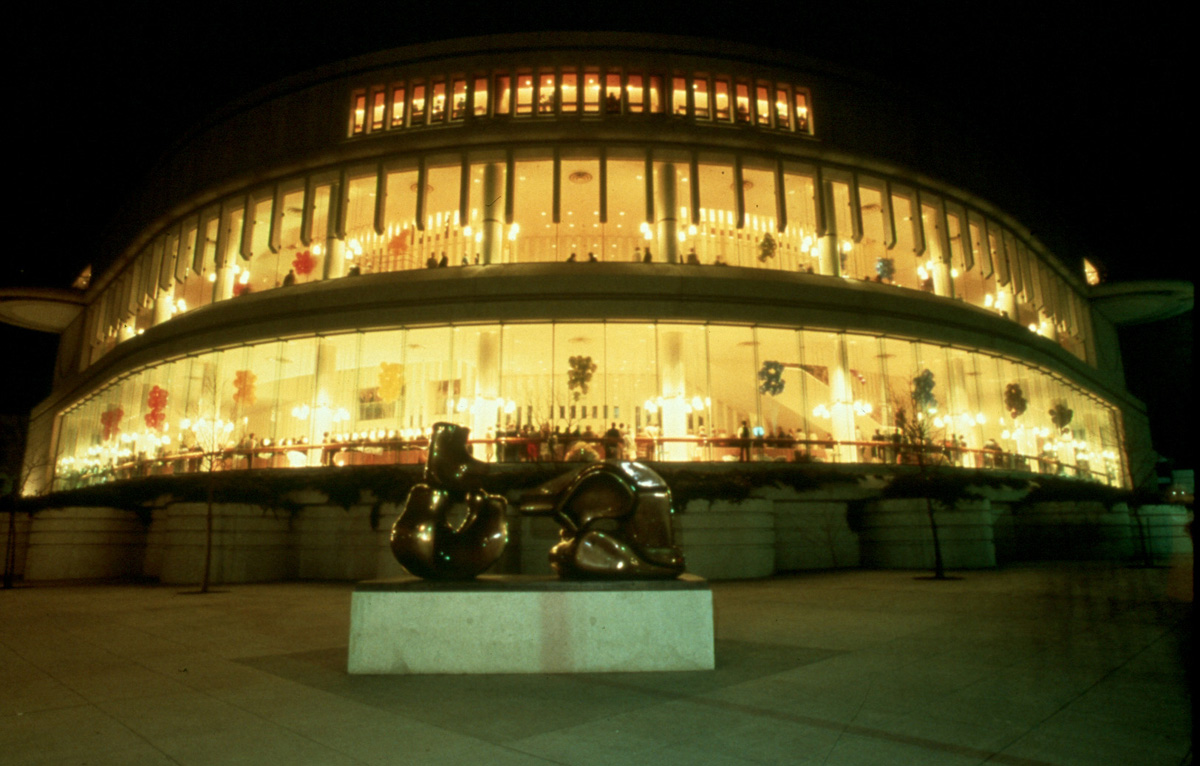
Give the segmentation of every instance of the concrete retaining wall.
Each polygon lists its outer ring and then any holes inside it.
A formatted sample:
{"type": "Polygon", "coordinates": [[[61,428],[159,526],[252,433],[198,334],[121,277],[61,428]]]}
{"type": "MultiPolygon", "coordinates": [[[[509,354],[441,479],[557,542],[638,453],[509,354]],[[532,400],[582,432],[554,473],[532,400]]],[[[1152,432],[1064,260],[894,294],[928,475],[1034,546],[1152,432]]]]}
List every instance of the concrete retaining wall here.
{"type": "Polygon", "coordinates": [[[861,555],[858,535],[849,525],[848,503],[832,501],[803,501],[776,499],[773,504],[775,523],[775,571],[788,571],[860,567],[861,555]]]}
{"type": "Polygon", "coordinates": [[[710,579],[752,578],[770,576],[775,570],[775,522],[771,500],[749,499],[741,502],[694,500],[689,502],[684,513],[673,516],[675,543],[682,548],[688,572],[710,579]]]}
{"type": "Polygon", "coordinates": [[[1193,551],[1193,542],[1186,530],[1188,515],[1185,507],[1174,505],[1147,505],[1138,508],[1136,514],[1129,514],[1133,520],[1134,539],[1131,547],[1136,551],[1135,556],[1144,557],[1148,551],[1150,563],[1165,564],[1180,556],[1191,555],[1193,551]]]}
{"type": "MultiPolygon", "coordinates": [[[[780,571],[857,567],[931,570],[934,546],[924,499],[881,499],[850,486],[805,493],[775,486],[742,501],[692,499],[673,519],[677,543],[683,549],[690,572],[712,579],[765,577],[780,571]]],[[[1078,558],[1140,561],[1144,538],[1155,563],[1166,563],[1174,555],[1191,554],[1191,542],[1184,530],[1187,514],[1181,506],[1145,506],[1139,510],[1141,524],[1123,504],[1108,508],[1098,503],[1026,503],[999,497],[959,503],[955,509],[936,511],[945,566],[950,569],[985,568],[1010,561],[1078,558]]],[[[267,511],[253,505],[225,504],[214,507],[214,541],[211,578],[212,584],[296,579],[357,580],[397,576],[403,572],[389,550],[389,529],[400,508],[384,503],[376,514],[378,529],[373,529],[371,497],[347,510],[329,504],[321,493],[309,493],[297,512],[267,511]]],[[[202,503],[177,503],[152,511],[148,526],[134,513],[103,508],[62,508],[18,517],[18,570],[28,580],[87,579],[145,576],[174,584],[199,583],[202,571],[206,506],[202,503]]],[[[549,518],[525,518],[510,514],[510,547],[492,572],[549,574],[548,551],[559,539],[557,527],[549,518]]]]}
{"type": "MultiPolygon", "coordinates": [[[[213,550],[211,562],[210,582],[214,584],[245,582],[279,581],[288,578],[289,515],[282,511],[264,511],[261,507],[235,504],[217,504],[213,510],[213,550]]],[[[202,579],[207,506],[203,503],[180,503],[169,506],[164,523],[163,558],[159,576],[162,582],[175,584],[198,583],[202,579]]]]}
{"type": "Polygon", "coordinates": [[[1128,510],[1122,503],[1108,509],[1100,502],[1042,502],[1010,504],[996,526],[1004,526],[1004,534],[996,556],[1000,562],[1025,560],[1126,559],[1133,555],[1133,530],[1128,510]]]}
{"type": "MultiPolygon", "coordinates": [[[[935,563],[933,535],[927,502],[923,499],[886,499],[867,503],[862,515],[860,538],[863,565],[871,568],[892,569],[932,569],[935,563]]],[[[948,569],[974,569],[995,567],[996,553],[993,535],[990,500],[960,501],[952,510],[933,507],[944,565],[948,569]]]]}
{"type": "MultiPolygon", "coordinates": [[[[26,513],[16,513],[11,519],[14,529],[13,536],[15,540],[15,559],[12,577],[21,577],[25,570],[31,522],[31,517],[26,513]]],[[[9,542],[9,530],[10,516],[6,513],[0,516],[0,551],[7,551],[9,542]]]]}
{"type": "Polygon", "coordinates": [[[34,515],[30,521],[24,575],[25,580],[102,579],[136,576],[141,573],[147,535],[146,526],[136,514],[107,508],[82,507],[45,510],[34,515]]]}

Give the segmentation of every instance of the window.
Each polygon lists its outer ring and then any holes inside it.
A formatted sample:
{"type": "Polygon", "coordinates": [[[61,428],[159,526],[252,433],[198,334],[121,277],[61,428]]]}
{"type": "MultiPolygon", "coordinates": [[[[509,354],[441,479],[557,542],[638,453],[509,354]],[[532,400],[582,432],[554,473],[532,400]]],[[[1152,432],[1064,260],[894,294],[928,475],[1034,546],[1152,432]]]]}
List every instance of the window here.
{"type": "Polygon", "coordinates": [[[644,100],[643,79],[641,74],[629,74],[626,89],[628,108],[629,113],[640,113],[644,111],[644,100]]]}
{"type": "Polygon", "coordinates": [[[452,84],[452,97],[451,120],[462,120],[465,116],[467,110],[466,89],[466,81],[463,79],[455,79],[452,84]]]}
{"type": "Polygon", "coordinates": [[[578,111],[578,74],[573,70],[562,72],[561,79],[561,111],[565,114],[571,114],[578,111]]]}
{"type": "Polygon", "coordinates": [[[495,79],[495,114],[498,116],[510,114],[511,106],[511,78],[507,75],[497,75],[495,79]]]}
{"type": "Polygon", "coordinates": [[[797,131],[808,132],[808,102],[807,95],[797,91],[794,95],[795,122],[797,131]]]}
{"type": "Polygon", "coordinates": [[[358,92],[352,95],[351,134],[356,135],[362,134],[365,130],[366,110],[366,95],[362,92],[358,92]]]}
{"type": "Polygon", "coordinates": [[[434,81],[432,85],[432,103],[430,109],[430,123],[442,122],[445,116],[446,108],[446,84],[442,81],[434,81]]]}
{"type": "Polygon", "coordinates": [[[789,110],[788,105],[789,101],[786,87],[781,85],[776,88],[775,112],[776,118],[776,126],[782,129],[789,129],[789,110]]]}
{"type": "Polygon", "coordinates": [[[406,114],[406,91],[404,85],[398,85],[393,88],[392,95],[392,108],[391,127],[395,128],[404,126],[406,114]]]}
{"type": "Polygon", "coordinates": [[[749,95],[749,86],[745,83],[740,82],[736,84],[736,121],[744,123],[750,123],[751,117],[749,95]]]}
{"type": "Polygon", "coordinates": [[[610,115],[621,114],[621,74],[618,72],[609,72],[606,76],[605,113],[610,115]]]}
{"type": "Polygon", "coordinates": [[[517,94],[516,113],[519,117],[533,114],[533,79],[531,74],[518,74],[517,79],[517,94]]]}
{"type": "Polygon", "coordinates": [[[585,84],[584,91],[584,111],[587,113],[599,113],[600,93],[599,73],[594,70],[586,70],[584,77],[585,84]]]}
{"type": "Polygon", "coordinates": [[[412,114],[412,125],[424,124],[426,113],[426,85],[422,82],[413,85],[412,114]]]}
{"type": "Polygon", "coordinates": [[[371,115],[371,131],[378,131],[384,129],[386,114],[386,92],[381,88],[373,91],[371,99],[372,100],[371,115]]]}
{"type": "Polygon", "coordinates": [[[684,77],[674,77],[672,80],[672,113],[679,116],[685,116],[687,112],[686,87],[686,81],[684,77]]]}
{"type": "Polygon", "coordinates": [[[599,181],[600,175],[600,163],[594,154],[581,154],[577,156],[563,156],[560,165],[560,222],[558,228],[558,246],[556,251],[562,260],[575,252],[578,261],[588,261],[591,254],[602,261],[605,257],[599,221],[600,195],[599,181]]]}
{"type": "Polygon", "coordinates": [[[756,120],[758,125],[763,126],[769,126],[771,117],[769,86],[761,83],[756,86],[756,120]]]}
{"type": "Polygon", "coordinates": [[[651,75],[649,78],[649,95],[650,99],[649,108],[650,113],[661,114],[663,110],[662,88],[663,90],[662,77],[658,75],[651,75]]]}
{"type": "Polygon", "coordinates": [[[482,117],[487,116],[488,110],[488,79],[485,77],[478,77],[474,79],[473,106],[473,115],[477,117],[482,117]]]}
{"type": "Polygon", "coordinates": [[[554,114],[556,105],[556,90],[555,75],[553,71],[544,71],[539,74],[537,99],[538,103],[538,114],[543,115],[550,115],[554,114]]]}
{"type": "Polygon", "coordinates": [[[697,118],[704,119],[710,119],[708,84],[707,76],[702,74],[698,74],[693,81],[693,87],[694,113],[697,118]]]}
{"type": "Polygon", "coordinates": [[[729,121],[731,117],[729,83],[725,80],[717,79],[714,84],[714,92],[715,118],[719,121],[729,121]]]}

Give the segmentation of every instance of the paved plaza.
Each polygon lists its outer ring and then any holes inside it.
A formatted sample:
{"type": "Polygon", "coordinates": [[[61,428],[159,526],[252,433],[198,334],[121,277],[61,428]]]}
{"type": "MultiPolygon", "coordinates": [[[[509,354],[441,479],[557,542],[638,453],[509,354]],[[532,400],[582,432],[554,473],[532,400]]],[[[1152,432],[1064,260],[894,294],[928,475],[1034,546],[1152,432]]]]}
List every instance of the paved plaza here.
{"type": "Polygon", "coordinates": [[[226,586],[204,596],[157,584],[41,585],[0,593],[0,762],[6,764],[727,764],[1081,764],[1190,764],[1191,710],[1184,670],[1186,604],[1178,596],[1190,572],[1075,563],[1042,564],[967,573],[952,582],[917,579],[918,572],[844,571],[714,583],[717,670],[689,673],[451,676],[350,676],[345,673],[352,584],[290,583],[226,586]]]}

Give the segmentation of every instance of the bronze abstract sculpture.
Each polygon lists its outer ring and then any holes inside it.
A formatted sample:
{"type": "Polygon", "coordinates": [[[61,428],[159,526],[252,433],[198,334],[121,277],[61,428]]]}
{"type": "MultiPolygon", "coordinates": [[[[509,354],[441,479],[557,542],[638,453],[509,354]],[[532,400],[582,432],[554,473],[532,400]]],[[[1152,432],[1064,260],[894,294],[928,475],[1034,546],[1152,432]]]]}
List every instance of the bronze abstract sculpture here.
{"type": "Polygon", "coordinates": [[[560,577],[567,579],[667,579],[676,577],[685,571],[682,551],[673,544],[670,491],[663,479],[648,467],[635,462],[611,460],[591,464],[575,472],[558,477],[522,497],[519,510],[526,515],[550,515],[559,523],[561,541],[550,550],[550,562],[560,577]]]}
{"type": "Polygon", "coordinates": [[[508,541],[506,513],[507,503],[502,496],[486,494],[482,489],[482,478],[487,472],[487,464],[470,457],[467,445],[469,429],[448,423],[436,423],[433,428],[423,482],[412,488],[400,516],[393,525],[390,542],[394,556],[410,573],[426,579],[468,580],[483,572],[498,560],[508,541]]]}

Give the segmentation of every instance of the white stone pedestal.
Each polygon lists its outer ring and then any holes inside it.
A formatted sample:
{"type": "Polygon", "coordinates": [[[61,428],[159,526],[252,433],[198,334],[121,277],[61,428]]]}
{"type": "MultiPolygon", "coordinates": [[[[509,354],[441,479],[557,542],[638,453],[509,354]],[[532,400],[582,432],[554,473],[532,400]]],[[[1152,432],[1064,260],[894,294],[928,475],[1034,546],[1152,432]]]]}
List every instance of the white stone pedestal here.
{"type": "Polygon", "coordinates": [[[469,582],[435,582],[411,577],[360,582],[352,596],[348,670],[352,674],[461,673],[542,673],[706,670],[715,668],[712,593],[706,580],[686,574],[677,579],[661,581],[563,581],[553,577],[523,576],[485,576],[469,582]]]}

